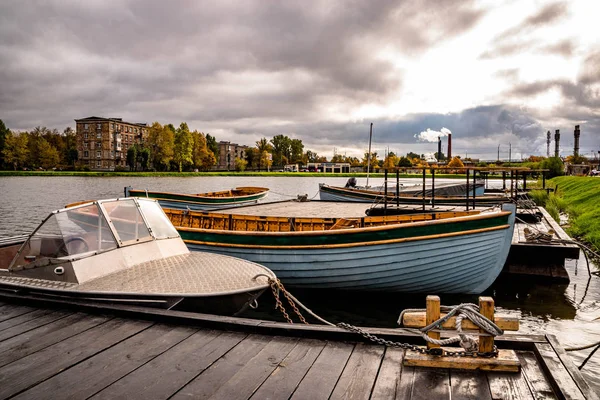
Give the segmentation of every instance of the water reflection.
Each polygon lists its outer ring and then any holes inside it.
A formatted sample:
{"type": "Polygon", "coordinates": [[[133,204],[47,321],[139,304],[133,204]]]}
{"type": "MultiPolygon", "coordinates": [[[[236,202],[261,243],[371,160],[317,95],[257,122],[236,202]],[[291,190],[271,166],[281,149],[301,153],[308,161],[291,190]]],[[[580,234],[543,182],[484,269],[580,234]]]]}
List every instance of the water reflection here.
{"type": "MultiPolygon", "coordinates": [[[[104,178],[80,177],[0,177],[0,237],[31,232],[48,213],[69,203],[82,200],[120,197],[124,187],[130,185],[135,188],[192,193],[198,193],[250,185],[270,187],[271,191],[268,197],[269,201],[287,200],[306,193],[309,198],[318,198],[318,184],[322,182],[334,185],[344,185],[347,178],[325,178],[299,177],[201,177],[179,178],[140,178],[126,177],[104,178]]],[[[600,277],[589,276],[583,255],[579,261],[572,260],[567,262],[567,269],[571,280],[570,284],[558,284],[533,278],[511,277],[501,277],[485,294],[495,297],[498,312],[521,318],[521,333],[554,334],[565,347],[579,346],[600,340],[600,277]]],[[[315,312],[332,321],[386,327],[395,327],[397,318],[401,310],[407,308],[424,308],[425,295],[402,295],[396,294],[293,290],[293,294],[315,312]]],[[[269,296],[262,296],[258,309],[246,314],[250,317],[284,321],[273,309],[273,303],[269,296]]],[[[600,393],[600,351],[589,362],[582,371],[592,386],[600,393]]],[[[477,302],[477,296],[459,296],[441,295],[442,304],[449,305],[465,302],[477,302]]],[[[580,365],[593,349],[569,353],[576,365],[580,365]]],[[[370,184],[381,185],[384,180],[371,178],[370,184]]],[[[420,181],[401,180],[406,184],[416,183],[420,181]]],[[[501,182],[490,181],[491,185],[501,186],[501,182]]]]}

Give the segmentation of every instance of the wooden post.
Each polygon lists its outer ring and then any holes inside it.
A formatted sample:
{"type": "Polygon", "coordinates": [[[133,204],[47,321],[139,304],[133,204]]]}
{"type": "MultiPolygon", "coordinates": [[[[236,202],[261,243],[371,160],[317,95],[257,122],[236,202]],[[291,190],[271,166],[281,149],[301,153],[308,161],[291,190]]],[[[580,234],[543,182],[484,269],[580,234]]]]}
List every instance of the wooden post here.
{"type": "Polygon", "coordinates": [[[470,180],[469,175],[470,170],[467,167],[466,172],[466,209],[468,212],[469,208],[469,178],[470,180]]]}
{"type": "Polygon", "coordinates": [[[395,191],[396,199],[396,206],[398,210],[399,208],[399,169],[396,169],[396,193],[395,191]]]}
{"type": "MultiPolygon", "coordinates": [[[[480,313],[487,318],[492,321],[494,321],[494,301],[492,297],[480,296],[479,301],[480,313]]],[[[492,352],[494,344],[494,340],[493,336],[480,336],[479,341],[479,352],[492,352]]],[[[486,333],[484,329],[479,329],[480,333],[486,333]]]]}
{"type": "Polygon", "coordinates": [[[387,194],[388,188],[388,170],[386,167],[384,170],[384,215],[387,215],[387,206],[388,198],[387,194]]]}
{"type": "Polygon", "coordinates": [[[432,182],[432,196],[431,194],[432,201],[431,199],[432,204],[432,208],[435,208],[435,169],[432,168],[431,170],[432,182]]]}
{"type": "MultiPolygon", "coordinates": [[[[426,326],[432,323],[440,318],[440,297],[433,295],[428,295],[426,299],[426,326]]],[[[433,339],[440,340],[440,332],[428,332],[428,336],[433,339]]],[[[439,345],[427,342],[427,348],[435,348],[440,347],[439,345]]]]}
{"type": "Polygon", "coordinates": [[[423,211],[427,210],[426,209],[425,187],[426,183],[426,169],[427,168],[423,167],[422,178],[422,203],[423,211]]]}

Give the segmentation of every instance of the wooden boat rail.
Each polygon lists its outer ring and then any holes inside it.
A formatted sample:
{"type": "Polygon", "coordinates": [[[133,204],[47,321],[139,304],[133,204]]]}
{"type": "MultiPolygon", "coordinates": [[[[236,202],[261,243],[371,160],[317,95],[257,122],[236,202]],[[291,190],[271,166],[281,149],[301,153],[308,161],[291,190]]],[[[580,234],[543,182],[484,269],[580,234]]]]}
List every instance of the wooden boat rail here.
{"type": "Polygon", "coordinates": [[[290,217],[258,216],[220,213],[197,212],[169,209],[163,209],[174,226],[201,229],[264,232],[283,232],[306,231],[315,231],[390,225],[474,215],[479,214],[479,210],[440,212],[425,214],[400,215],[388,216],[375,216],[355,218],[324,218],[290,217]]]}

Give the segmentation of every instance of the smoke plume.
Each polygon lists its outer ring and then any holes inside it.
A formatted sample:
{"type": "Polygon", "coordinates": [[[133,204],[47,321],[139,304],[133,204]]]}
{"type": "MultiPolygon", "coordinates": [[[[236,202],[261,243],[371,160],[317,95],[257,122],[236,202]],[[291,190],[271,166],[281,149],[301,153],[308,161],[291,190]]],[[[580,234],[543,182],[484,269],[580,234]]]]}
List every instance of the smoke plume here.
{"type": "Polygon", "coordinates": [[[420,132],[419,134],[415,134],[414,137],[420,142],[437,142],[439,137],[443,137],[447,136],[452,133],[448,128],[442,127],[440,131],[431,130],[429,128],[425,131],[420,132]]]}

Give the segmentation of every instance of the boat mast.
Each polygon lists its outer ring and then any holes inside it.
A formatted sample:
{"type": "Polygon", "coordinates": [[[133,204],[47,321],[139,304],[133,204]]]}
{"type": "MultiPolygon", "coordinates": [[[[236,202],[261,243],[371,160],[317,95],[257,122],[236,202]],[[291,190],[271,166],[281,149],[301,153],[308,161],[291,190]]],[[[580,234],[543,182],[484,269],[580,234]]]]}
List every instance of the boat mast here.
{"type": "Polygon", "coordinates": [[[371,147],[372,131],[373,123],[371,123],[370,126],[369,144],[368,151],[368,156],[367,175],[366,186],[368,189],[369,185],[368,186],[369,179],[370,168],[371,156],[371,147]]]}

